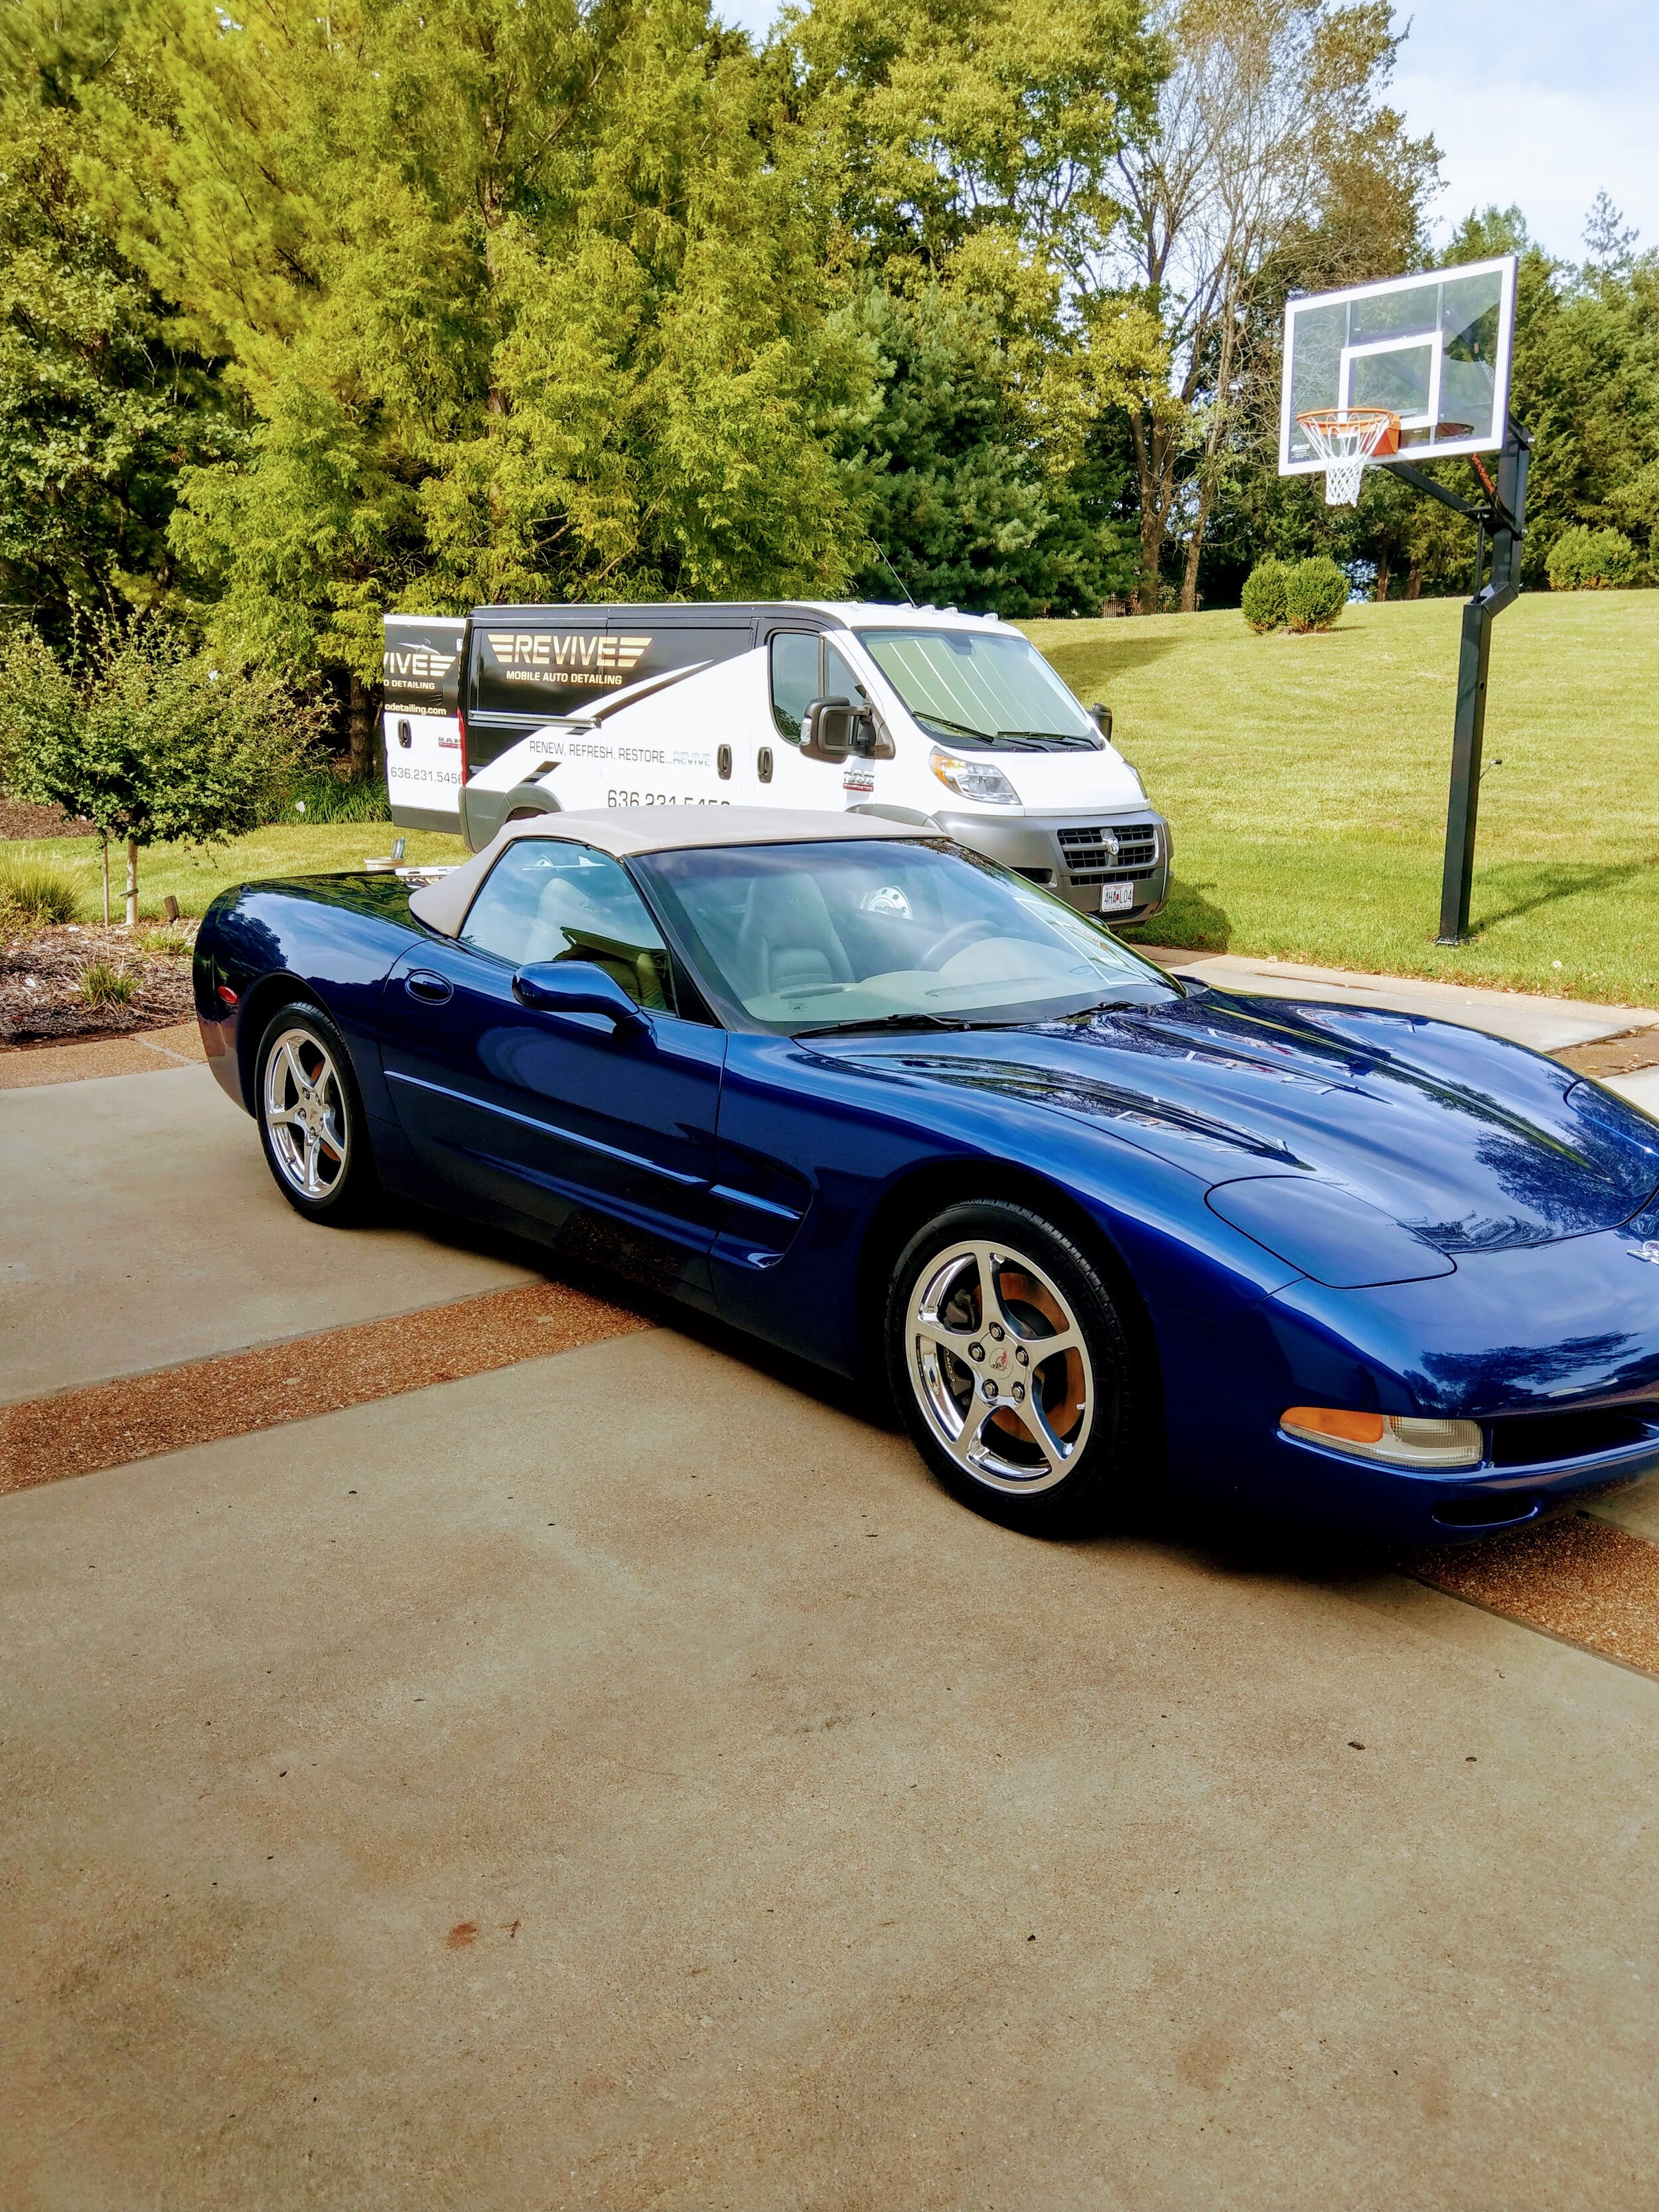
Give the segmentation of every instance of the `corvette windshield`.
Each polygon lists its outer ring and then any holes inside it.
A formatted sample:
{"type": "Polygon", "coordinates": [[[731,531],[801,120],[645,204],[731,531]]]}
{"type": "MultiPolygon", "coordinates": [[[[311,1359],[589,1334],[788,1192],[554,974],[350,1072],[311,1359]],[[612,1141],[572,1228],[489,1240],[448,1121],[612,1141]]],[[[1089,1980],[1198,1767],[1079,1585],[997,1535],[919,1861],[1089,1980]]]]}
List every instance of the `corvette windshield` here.
{"type": "Polygon", "coordinates": [[[1182,995],[1158,969],[1114,939],[1107,928],[994,864],[938,842],[862,841],[669,851],[634,863],[674,921],[711,995],[739,1023],[795,1035],[839,1029],[997,1025],[1060,1018],[1107,1003],[1158,1004],[1182,995]]]}
{"type": "Polygon", "coordinates": [[[858,633],[861,642],[916,721],[927,732],[972,746],[1017,750],[1099,750],[1103,742],[1095,723],[1036,649],[1023,639],[988,633],[872,628],[858,633]]]}

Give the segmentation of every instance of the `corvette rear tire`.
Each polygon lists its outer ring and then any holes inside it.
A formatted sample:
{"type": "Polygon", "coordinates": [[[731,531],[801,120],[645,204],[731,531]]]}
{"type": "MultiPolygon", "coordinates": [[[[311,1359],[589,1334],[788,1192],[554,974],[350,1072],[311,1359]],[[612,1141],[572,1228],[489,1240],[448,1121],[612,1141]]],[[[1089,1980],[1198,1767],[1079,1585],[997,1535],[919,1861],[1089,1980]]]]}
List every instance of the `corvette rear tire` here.
{"type": "Polygon", "coordinates": [[[1128,1445],[1139,1424],[1129,1341],[1112,1294],[1091,1260],[1065,1231],[1025,1206],[984,1200],[954,1206],[912,1237],[895,1267],[888,1301],[885,1338],[891,1392],[919,1452],[944,1486],[975,1511],[1031,1534],[1070,1535],[1100,1524],[1129,1489],[1128,1445]]]}
{"type": "Polygon", "coordinates": [[[297,1212],[319,1224],[346,1227],[369,1216],[380,1194],[362,1106],[345,1043],[330,1018],[311,1002],[295,1001],[283,1007],[269,1023],[259,1042],[255,1064],[255,1111],[267,1164],[280,1191],[297,1212]]]}

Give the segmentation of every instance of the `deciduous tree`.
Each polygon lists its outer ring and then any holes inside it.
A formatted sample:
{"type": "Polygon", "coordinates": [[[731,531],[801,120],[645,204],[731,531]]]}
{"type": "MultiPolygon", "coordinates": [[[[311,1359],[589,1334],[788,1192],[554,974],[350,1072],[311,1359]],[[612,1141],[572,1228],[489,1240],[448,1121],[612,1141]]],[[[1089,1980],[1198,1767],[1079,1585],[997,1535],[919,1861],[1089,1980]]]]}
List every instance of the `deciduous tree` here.
{"type": "Polygon", "coordinates": [[[182,580],[167,534],[183,465],[234,452],[241,433],[210,361],[180,342],[170,327],[167,304],[118,246],[107,209],[88,192],[82,172],[102,160],[101,134],[82,103],[82,89],[119,45],[119,24],[100,12],[12,6],[0,37],[0,593],[11,610],[64,637],[74,605],[113,609],[178,598],[182,580]]]}
{"type": "Polygon", "coordinates": [[[1139,490],[1140,611],[1156,611],[1164,544],[1174,534],[1182,542],[1182,607],[1194,609],[1206,527],[1225,473],[1242,459],[1265,465],[1262,436],[1278,369],[1277,314],[1288,288],[1320,289],[1391,270],[1411,237],[1436,155],[1430,142],[1409,140],[1400,116],[1379,103],[1399,44],[1385,0],[1170,0],[1158,18],[1176,56],[1154,121],[1136,134],[1117,161],[1119,185],[1131,211],[1116,279],[1159,319],[1165,343],[1165,374],[1146,379],[1129,416],[1139,490]]]}

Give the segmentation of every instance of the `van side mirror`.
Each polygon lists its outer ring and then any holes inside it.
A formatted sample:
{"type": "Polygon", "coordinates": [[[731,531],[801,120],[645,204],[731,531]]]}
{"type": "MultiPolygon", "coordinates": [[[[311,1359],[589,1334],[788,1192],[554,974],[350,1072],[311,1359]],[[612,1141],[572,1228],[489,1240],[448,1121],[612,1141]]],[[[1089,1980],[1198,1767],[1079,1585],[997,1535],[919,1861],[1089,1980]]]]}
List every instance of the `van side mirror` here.
{"type": "Polygon", "coordinates": [[[1109,705],[1097,701],[1090,709],[1091,717],[1095,722],[1103,739],[1109,744],[1112,741],[1114,721],[1113,712],[1109,705]]]}
{"type": "Polygon", "coordinates": [[[830,763],[843,763],[854,750],[860,714],[846,697],[824,697],[811,702],[802,720],[802,753],[805,757],[830,763]]]}

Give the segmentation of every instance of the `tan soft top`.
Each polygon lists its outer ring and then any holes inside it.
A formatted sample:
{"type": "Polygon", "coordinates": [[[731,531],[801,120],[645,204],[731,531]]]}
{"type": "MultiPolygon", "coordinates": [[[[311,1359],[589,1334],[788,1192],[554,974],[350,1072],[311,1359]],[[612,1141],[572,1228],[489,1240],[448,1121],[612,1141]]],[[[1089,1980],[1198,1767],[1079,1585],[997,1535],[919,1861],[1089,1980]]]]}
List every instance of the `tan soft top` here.
{"type": "Polygon", "coordinates": [[[507,843],[523,836],[582,842],[621,858],[665,850],[874,838],[903,839],[939,832],[866,815],[732,806],[700,808],[667,806],[543,813],[508,823],[472,859],[410,895],[410,912],[427,927],[449,937],[458,936],[475,894],[507,843]]]}

